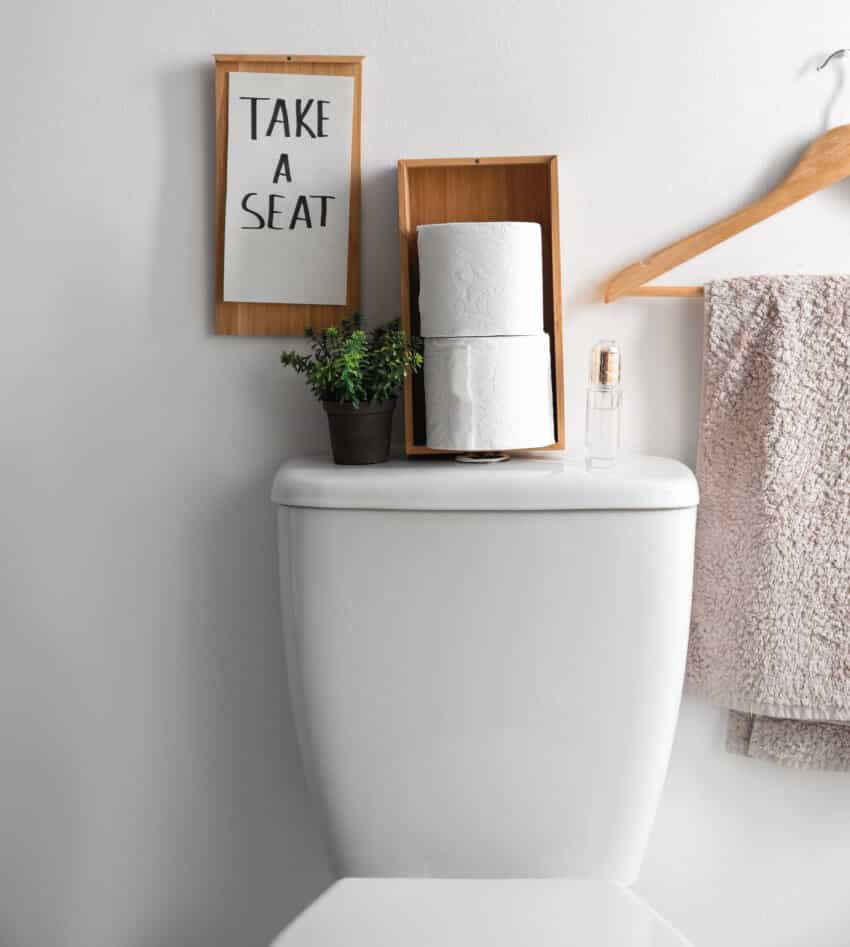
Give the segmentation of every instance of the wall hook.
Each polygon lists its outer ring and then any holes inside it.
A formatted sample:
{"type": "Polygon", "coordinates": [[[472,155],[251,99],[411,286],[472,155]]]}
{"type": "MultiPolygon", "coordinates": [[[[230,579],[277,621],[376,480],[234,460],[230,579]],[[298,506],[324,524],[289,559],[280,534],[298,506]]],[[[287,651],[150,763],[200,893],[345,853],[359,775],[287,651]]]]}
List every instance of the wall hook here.
{"type": "Polygon", "coordinates": [[[833,58],[840,58],[850,52],[850,49],[838,49],[832,53],[818,66],[816,71],[821,71],[833,58]]]}

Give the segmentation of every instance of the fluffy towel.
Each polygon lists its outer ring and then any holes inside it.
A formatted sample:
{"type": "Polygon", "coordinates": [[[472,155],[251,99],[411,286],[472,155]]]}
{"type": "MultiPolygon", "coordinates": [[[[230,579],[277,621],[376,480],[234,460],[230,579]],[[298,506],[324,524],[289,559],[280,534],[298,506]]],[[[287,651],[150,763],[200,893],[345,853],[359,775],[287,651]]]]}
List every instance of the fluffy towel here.
{"type": "Polygon", "coordinates": [[[850,277],[785,276],[744,278],[713,282],[706,287],[706,324],[702,409],[697,467],[701,498],[697,530],[694,600],[687,672],[688,689],[731,709],[727,745],[730,750],[798,767],[850,769],[850,277]]]}

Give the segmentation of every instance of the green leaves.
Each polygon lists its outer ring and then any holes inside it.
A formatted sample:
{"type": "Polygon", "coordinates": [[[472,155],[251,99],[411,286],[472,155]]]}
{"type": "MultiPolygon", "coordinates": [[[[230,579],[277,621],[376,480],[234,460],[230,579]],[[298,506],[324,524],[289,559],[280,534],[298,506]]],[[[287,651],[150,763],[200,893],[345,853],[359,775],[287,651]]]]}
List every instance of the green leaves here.
{"type": "Polygon", "coordinates": [[[356,407],[362,402],[387,400],[396,394],[408,372],[414,375],[422,368],[423,360],[421,339],[408,339],[397,319],[367,333],[361,328],[362,316],[358,313],[336,325],[318,332],[309,328],[304,333],[310,341],[310,354],[305,355],[292,351],[282,353],[280,362],[305,375],[309,388],[319,400],[350,402],[356,407]]]}

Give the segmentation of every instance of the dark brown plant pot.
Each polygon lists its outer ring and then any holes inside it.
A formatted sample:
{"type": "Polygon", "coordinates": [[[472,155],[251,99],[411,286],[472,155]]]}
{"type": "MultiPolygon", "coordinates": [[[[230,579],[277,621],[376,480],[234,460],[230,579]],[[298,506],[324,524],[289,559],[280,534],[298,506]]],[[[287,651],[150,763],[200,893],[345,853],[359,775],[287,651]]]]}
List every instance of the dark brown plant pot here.
{"type": "Polygon", "coordinates": [[[383,401],[361,403],[357,409],[352,404],[329,401],[321,402],[328,416],[331,445],[334,462],[339,465],[368,465],[387,461],[389,456],[393,412],[396,404],[396,398],[383,401]]]}

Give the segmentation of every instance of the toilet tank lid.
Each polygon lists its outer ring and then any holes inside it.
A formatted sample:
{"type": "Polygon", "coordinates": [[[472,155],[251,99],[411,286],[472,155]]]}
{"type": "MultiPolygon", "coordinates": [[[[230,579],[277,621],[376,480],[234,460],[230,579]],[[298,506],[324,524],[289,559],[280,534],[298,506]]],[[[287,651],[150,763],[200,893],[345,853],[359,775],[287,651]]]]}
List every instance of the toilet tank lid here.
{"type": "Polygon", "coordinates": [[[613,469],[587,471],[581,456],[558,452],[542,452],[513,457],[507,462],[491,464],[461,464],[447,458],[396,459],[386,463],[359,467],[335,466],[330,459],[321,457],[287,460],[278,471],[272,487],[271,501],[281,506],[340,509],[479,511],[490,510],[566,510],[623,509],[646,510],[696,507],[699,498],[696,480],[690,469],[679,461],[661,457],[634,455],[621,458],[613,469]]]}

